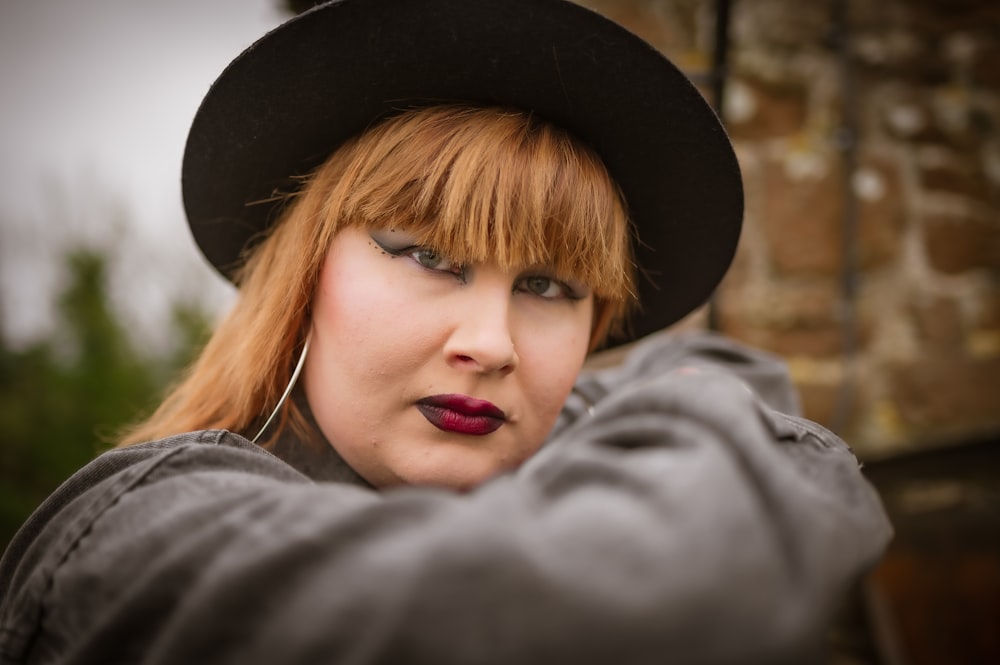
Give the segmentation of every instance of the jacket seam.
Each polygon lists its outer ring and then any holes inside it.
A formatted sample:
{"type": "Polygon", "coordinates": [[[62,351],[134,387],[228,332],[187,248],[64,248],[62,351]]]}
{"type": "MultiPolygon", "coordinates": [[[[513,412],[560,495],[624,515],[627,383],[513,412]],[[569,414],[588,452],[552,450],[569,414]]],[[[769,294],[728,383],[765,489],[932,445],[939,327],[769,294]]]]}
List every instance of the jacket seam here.
{"type": "MultiPolygon", "coordinates": [[[[48,571],[43,568],[45,561],[41,562],[40,570],[36,569],[32,575],[43,575],[47,577],[39,590],[34,615],[31,619],[31,632],[19,630],[16,625],[10,625],[9,621],[0,627],[0,637],[12,639],[20,648],[13,652],[0,642],[0,657],[18,663],[30,650],[41,629],[46,606],[46,599],[53,586],[56,575],[76,550],[81,542],[91,531],[97,520],[120,501],[123,496],[143,483],[147,477],[168,460],[189,448],[190,444],[185,444],[168,451],[128,480],[122,480],[119,486],[109,489],[105,499],[106,503],[93,511],[90,515],[85,526],[81,527],[78,532],[63,545],[65,549],[48,571]]],[[[218,443],[220,435],[216,431],[213,443],[218,443]]],[[[197,443],[206,443],[200,435],[197,443]]]]}

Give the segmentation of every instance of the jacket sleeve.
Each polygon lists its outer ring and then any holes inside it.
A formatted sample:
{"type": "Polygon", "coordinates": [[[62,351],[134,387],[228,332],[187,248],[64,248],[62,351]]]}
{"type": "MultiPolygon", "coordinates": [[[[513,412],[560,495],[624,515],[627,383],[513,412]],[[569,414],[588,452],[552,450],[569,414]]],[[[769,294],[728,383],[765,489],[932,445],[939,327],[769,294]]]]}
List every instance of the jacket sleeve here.
{"type": "MultiPolygon", "coordinates": [[[[268,454],[229,433],[207,433],[198,440],[145,453],[142,459],[89,480],[46,509],[4,561],[0,582],[11,585],[0,606],[0,662],[283,663],[766,663],[799,662],[814,648],[839,593],[878,558],[891,532],[880,504],[846,445],[820,427],[770,410],[738,378],[709,366],[624,380],[573,423],[563,426],[543,450],[517,472],[499,477],[467,495],[414,487],[380,494],[350,486],[311,483],[268,454]]],[[[126,449],[109,455],[138,455],[126,449]]]]}

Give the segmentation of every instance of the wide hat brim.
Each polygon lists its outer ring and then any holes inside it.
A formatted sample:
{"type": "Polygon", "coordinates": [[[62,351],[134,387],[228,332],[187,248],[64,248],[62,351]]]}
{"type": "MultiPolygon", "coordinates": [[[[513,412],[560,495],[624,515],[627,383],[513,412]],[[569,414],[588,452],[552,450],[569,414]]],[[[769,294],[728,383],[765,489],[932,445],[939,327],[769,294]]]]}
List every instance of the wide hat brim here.
{"type": "Polygon", "coordinates": [[[729,267],[738,242],[743,212],[742,182],[735,153],[717,116],[688,78],[651,46],[609,19],[565,0],[338,0],[309,10],[268,33],[234,60],[213,85],[198,110],[187,140],[182,176],[184,204],[192,233],[206,258],[230,279],[249,241],[276,220],[281,203],[274,195],[294,187],[294,177],[310,172],[344,141],[381,118],[405,108],[457,101],[516,107],[531,111],[569,130],[596,150],[624,194],[637,236],[634,240],[641,308],[617,344],[671,325],[707,301],[729,267]]]}

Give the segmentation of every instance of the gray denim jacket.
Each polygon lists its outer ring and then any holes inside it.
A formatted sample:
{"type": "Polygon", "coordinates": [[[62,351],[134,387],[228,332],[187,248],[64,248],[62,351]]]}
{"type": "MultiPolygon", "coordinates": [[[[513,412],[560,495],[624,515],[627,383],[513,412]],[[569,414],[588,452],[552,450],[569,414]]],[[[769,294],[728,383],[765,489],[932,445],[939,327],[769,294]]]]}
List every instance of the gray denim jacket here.
{"type": "Polygon", "coordinates": [[[848,586],[876,562],[892,533],[880,502],[845,443],[816,424],[779,412],[798,409],[780,362],[712,335],[657,335],[638,345],[621,365],[583,375],[547,445],[516,472],[502,475],[466,495],[427,487],[376,492],[359,480],[328,447],[287,440],[271,453],[230,432],[205,430],[105,453],[66,482],[26,523],[0,562],[0,663],[412,663],[417,664],[802,663],[817,655],[830,614],[848,586]]]}

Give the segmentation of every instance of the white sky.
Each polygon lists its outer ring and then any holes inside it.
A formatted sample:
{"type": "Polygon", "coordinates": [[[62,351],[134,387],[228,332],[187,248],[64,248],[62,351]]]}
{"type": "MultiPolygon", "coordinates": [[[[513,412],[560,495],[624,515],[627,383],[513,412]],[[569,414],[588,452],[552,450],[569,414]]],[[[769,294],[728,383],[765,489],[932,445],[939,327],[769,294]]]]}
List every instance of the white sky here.
{"type": "Polygon", "coordinates": [[[167,304],[176,297],[197,297],[220,309],[231,299],[231,289],[204,263],[188,234],[180,200],[180,164],[188,126],[203,94],[229,61],[260,36],[286,18],[278,0],[0,0],[0,328],[8,341],[21,345],[52,326],[51,298],[62,287],[59,254],[64,248],[81,242],[113,246],[123,258],[114,264],[114,300],[136,326],[138,337],[159,344],[167,304]]]}

